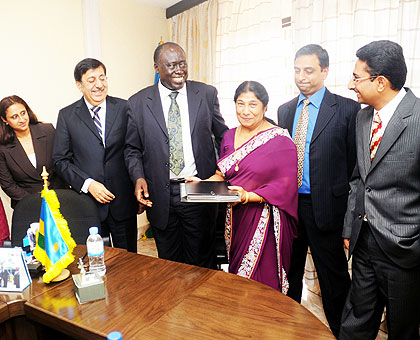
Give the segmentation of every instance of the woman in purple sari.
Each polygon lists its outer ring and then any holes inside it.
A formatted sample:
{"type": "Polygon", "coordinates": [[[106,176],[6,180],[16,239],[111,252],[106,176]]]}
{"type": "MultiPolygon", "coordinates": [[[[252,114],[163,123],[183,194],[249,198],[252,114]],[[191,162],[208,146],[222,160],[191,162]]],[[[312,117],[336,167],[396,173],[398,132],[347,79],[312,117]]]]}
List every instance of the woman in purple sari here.
{"type": "Polygon", "coordinates": [[[268,101],[268,95],[265,89],[260,83],[253,81],[246,81],[237,88],[234,98],[236,105],[237,117],[241,126],[226,132],[221,145],[220,159],[218,163],[219,170],[207,180],[225,180],[231,183],[230,189],[240,193],[241,204],[228,205],[226,215],[225,238],[229,262],[229,272],[258,281],[286,293],[288,288],[287,274],[290,264],[292,241],[296,237],[297,215],[297,159],[296,148],[287,131],[271,124],[264,118],[268,101]]]}

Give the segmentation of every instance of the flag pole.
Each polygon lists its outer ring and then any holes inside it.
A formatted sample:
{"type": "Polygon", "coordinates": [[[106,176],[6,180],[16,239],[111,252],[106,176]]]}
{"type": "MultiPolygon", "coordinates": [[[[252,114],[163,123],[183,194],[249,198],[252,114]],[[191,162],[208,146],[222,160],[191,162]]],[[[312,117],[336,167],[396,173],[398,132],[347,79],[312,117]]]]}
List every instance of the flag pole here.
{"type": "MultiPolygon", "coordinates": [[[[70,272],[67,268],[63,268],[61,272],[55,278],[51,279],[51,282],[59,282],[64,280],[70,276],[70,272]]],[[[43,166],[43,170],[41,174],[41,178],[42,178],[44,182],[43,187],[43,191],[44,189],[47,193],[49,191],[48,184],[48,180],[49,174],[47,171],[45,166],[43,166]]]]}

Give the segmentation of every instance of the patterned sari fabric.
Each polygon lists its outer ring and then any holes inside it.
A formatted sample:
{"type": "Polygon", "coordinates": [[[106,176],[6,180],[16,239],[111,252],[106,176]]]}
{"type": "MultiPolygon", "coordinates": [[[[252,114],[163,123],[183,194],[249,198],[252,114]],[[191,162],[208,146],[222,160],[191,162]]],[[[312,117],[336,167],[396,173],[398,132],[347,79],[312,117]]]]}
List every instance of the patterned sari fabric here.
{"type": "Polygon", "coordinates": [[[288,288],[287,273],[290,266],[290,262],[293,240],[296,236],[297,220],[297,159],[296,148],[287,131],[281,128],[274,127],[259,133],[247,142],[235,150],[234,143],[235,129],[231,129],[226,133],[222,142],[220,159],[218,163],[219,169],[227,180],[233,185],[241,186],[247,191],[253,192],[263,197],[268,203],[250,202],[244,205],[227,206],[225,233],[225,238],[229,261],[229,272],[258,281],[286,293],[288,288]]]}

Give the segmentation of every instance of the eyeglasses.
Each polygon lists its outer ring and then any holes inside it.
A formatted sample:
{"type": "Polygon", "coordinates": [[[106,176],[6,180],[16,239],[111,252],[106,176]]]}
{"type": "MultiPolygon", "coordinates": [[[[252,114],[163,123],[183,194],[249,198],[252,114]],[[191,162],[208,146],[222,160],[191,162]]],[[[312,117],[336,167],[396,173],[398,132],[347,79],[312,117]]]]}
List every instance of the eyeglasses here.
{"type": "Polygon", "coordinates": [[[378,77],[379,76],[370,76],[366,77],[358,78],[354,76],[353,75],[351,79],[354,83],[358,83],[364,80],[370,79],[372,81],[378,77]]]}
{"type": "Polygon", "coordinates": [[[183,62],[175,63],[169,63],[164,65],[171,71],[175,70],[178,67],[183,70],[187,68],[187,64],[184,60],[183,62]]]}

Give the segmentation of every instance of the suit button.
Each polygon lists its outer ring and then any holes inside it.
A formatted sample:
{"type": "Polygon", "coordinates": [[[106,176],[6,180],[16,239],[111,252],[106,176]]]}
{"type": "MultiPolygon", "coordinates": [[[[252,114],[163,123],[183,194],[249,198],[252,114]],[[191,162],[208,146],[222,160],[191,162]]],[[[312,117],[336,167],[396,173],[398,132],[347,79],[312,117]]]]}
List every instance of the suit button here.
{"type": "Polygon", "coordinates": [[[164,186],[167,188],[169,188],[170,184],[168,183],[164,186]]]}
{"type": "Polygon", "coordinates": [[[366,190],[368,193],[371,192],[372,189],[369,187],[367,187],[366,190]]]}
{"type": "Polygon", "coordinates": [[[362,219],[363,217],[360,213],[358,216],[358,219],[362,219]]]}
{"type": "Polygon", "coordinates": [[[168,167],[169,167],[169,163],[165,163],[165,166],[168,167]]]}

